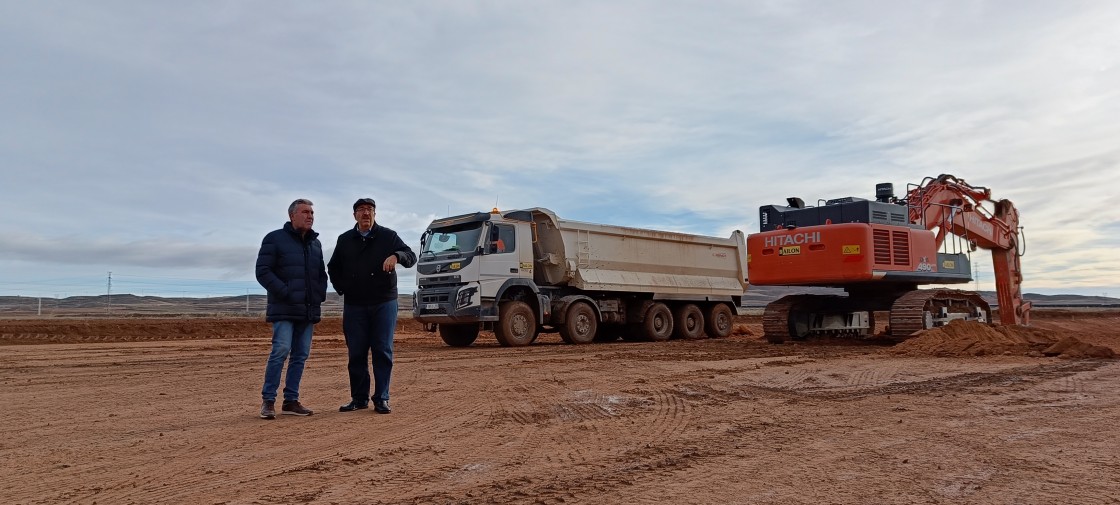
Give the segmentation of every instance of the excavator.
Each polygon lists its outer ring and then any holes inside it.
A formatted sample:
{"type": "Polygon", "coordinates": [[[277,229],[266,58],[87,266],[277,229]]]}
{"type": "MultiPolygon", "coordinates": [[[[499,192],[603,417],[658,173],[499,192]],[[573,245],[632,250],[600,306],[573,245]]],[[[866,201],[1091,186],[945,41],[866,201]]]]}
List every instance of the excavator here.
{"type": "Polygon", "coordinates": [[[817,206],[808,206],[799,198],[787,198],[788,205],[767,205],[760,207],[760,232],[748,236],[748,279],[752,285],[842,288],[846,294],[797,294],[785,296],[767,305],[763,314],[764,337],[773,344],[817,336],[875,336],[877,315],[890,314],[883,336],[899,342],[922,330],[938,327],[959,319],[993,324],[991,307],[977,292],[945,288],[918,289],[920,285],[964,284],[972,281],[969,253],[979,248],[992,251],[1000,322],[1004,325],[1028,325],[1031,305],[1021,294],[1022,273],[1020,264],[1022,237],[1018,211],[1009,200],[993,200],[989,188],[974,186],[955,176],[946,174],[926,178],[919,184],[908,184],[904,199],[895,197],[892,183],[877,184],[875,201],[852,197],[817,201],[817,206]]]}

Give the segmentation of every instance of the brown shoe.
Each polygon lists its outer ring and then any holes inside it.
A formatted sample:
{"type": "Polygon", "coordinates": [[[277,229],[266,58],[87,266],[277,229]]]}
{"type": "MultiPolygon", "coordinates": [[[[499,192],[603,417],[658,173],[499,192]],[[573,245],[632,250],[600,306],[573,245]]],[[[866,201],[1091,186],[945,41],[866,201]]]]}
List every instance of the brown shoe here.
{"type": "Polygon", "coordinates": [[[263,400],[262,405],[260,411],[260,418],[265,419],[275,419],[276,414],[274,406],[274,400],[263,400]]]}
{"type": "Polygon", "coordinates": [[[309,416],[313,414],[313,411],[304,407],[299,401],[289,401],[285,400],[282,405],[282,414],[287,415],[309,416]]]}

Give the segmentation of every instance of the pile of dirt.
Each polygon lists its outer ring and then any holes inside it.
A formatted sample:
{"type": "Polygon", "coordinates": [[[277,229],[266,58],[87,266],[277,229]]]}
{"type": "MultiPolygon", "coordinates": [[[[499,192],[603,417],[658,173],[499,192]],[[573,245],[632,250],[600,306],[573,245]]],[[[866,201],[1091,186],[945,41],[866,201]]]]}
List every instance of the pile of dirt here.
{"type": "Polygon", "coordinates": [[[951,357],[997,355],[1055,356],[1066,358],[1115,358],[1116,354],[1111,348],[1087,343],[1056,331],[1015,325],[1001,326],[991,326],[980,322],[957,320],[945,326],[921,332],[890,349],[892,353],[911,356],[936,356],[951,357]]]}
{"type": "Polygon", "coordinates": [[[749,325],[742,323],[735,323],[732,327],[731,335],[736,336],[754,336],[754,333],[751,329],[749,325]]]}

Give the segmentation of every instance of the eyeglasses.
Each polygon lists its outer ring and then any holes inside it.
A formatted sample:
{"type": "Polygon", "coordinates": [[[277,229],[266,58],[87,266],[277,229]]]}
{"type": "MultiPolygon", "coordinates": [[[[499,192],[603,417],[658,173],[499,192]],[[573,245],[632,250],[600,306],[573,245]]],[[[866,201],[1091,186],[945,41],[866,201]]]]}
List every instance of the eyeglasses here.
{"type": "Polygon", "coordinates": [[[366,206],[362,206],[353,211],[356,213],[372,213],[376,210],[372,207],[366,206]]]}

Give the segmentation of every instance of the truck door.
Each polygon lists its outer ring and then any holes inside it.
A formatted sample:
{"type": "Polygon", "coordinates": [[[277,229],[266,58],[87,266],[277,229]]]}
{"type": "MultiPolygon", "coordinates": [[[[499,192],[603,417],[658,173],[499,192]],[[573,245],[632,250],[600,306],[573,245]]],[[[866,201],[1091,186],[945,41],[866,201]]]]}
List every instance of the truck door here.
{"type": "Polygon", "coordinates": [[[484,256],[480,265],[480,279],[482,283],[482,296],[491,297],[495,295],[497,290],[507,279],[519,277],[519,250],[521,246],[518,241],[514,226],[510,224],[494,223],[487,223],[486,240],[483,247],[484,251],[484,256]]]}

